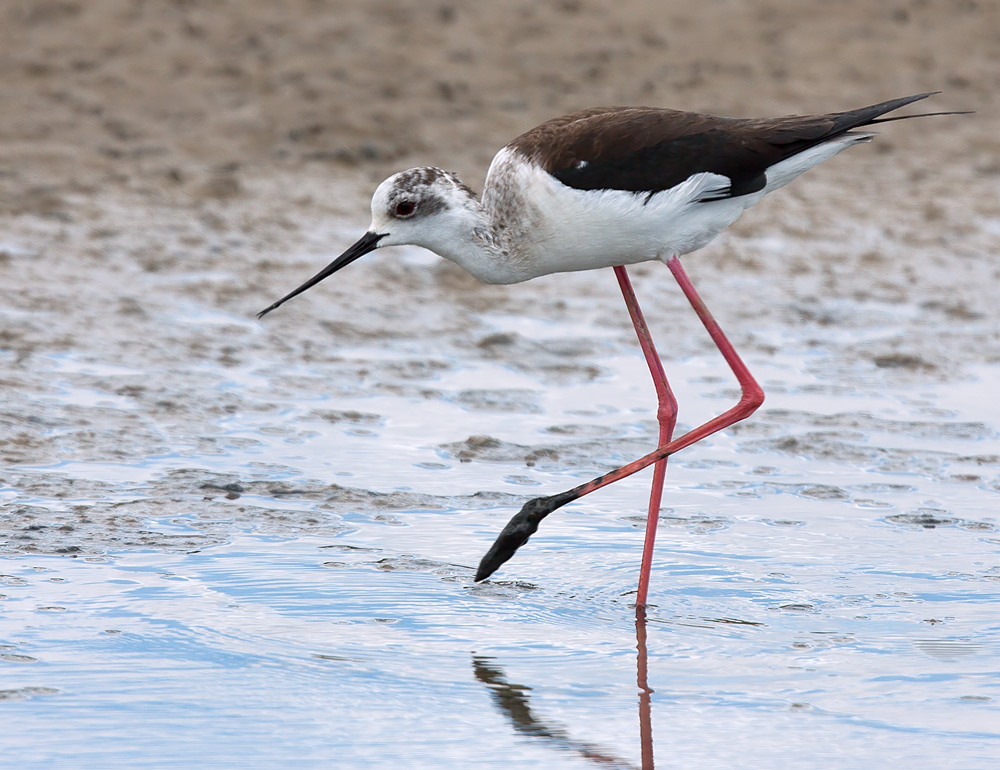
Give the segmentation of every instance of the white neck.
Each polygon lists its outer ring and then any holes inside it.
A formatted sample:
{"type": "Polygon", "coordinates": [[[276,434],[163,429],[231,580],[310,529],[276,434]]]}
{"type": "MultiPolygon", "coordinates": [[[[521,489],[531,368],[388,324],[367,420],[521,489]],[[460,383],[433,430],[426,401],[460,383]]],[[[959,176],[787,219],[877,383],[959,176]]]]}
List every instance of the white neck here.
{"type": "Polygon", "coordinates": [[[426,234],[422,245],[455,263],[484,283],[493,284],[509,284],[527,280],[534,275],[522,267],[515,255],[515,250],[503,227],[479,201],[470,196],[461,207],[450,208],[437,217],[432,230],[426,234]]]}

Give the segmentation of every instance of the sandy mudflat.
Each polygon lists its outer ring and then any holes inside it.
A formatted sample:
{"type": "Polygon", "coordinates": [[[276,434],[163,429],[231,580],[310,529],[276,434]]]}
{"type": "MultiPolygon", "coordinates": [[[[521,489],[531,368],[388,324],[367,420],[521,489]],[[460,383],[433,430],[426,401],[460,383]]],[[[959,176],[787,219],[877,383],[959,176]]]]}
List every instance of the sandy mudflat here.
{"type": "MultiPolygon", "coordinates": [[[[1000,5],[990,2],[824,2],[721,2],[598,2],[590,0],[514,4],[296,1],[140,2],[7,2],[0,13],[0,271],[0,348],[3,352],[0,462],[13,497],[70,498],[65,474],[20,473],[28,465],[130,463],[138,458],[231,451],[212,444],[225,416],[275,408],[265,387],[258,403],[225,389],[225,372],[264,367],[280,382],[302,364],[340,365],[341,346],[427,340],[445,355],[506,362],[544,383],[598,377],[588,328],[612,329],[620,350],[633,345],[610,275],[555,276],[516,287],[482,287],[449,264],[377,255],[258,326],[252,315],[315,270],[364,230],[370,191],[385,175],[410,165],[435,164],[456,170],[477,187],[496,148],[553,114],[602,103],[661,105],[741,116],[845,109],[911,93],[941,89],[930,109],[976,109],[978,114],[887,125],[875,144],[852,150],[769,199],[687,264],[738,345],[765,355],[781,344],[758,330],[816,324],[845,330],[836,357],[844,372],[871,364],[887,382],[935,382],[997,360],[1000,163],[1000,5]],[[581,337],[555,351],[522,335],[496,336],[481,319],[489,311],[578,322],[581,337]],[[888,321],[896,331],[870,343],[860,331],[888,321]]],[[[370,390],[419,395],[440,362],[415,359],[344,370],[344,379],[294,385],[316,394],[370,390]]],[[[692,320],[665,272],[654,265],[636,268],[638,288],[659,328],[689,328],[692,320]]],[[[469,408],[530,413],[534,407],[515,391],[489,392],[487,384],[467,397],[469,408]]],[[[180,474],[159,475],[156,499],[229,482],[180,474]]],[[[4,546],[17,549],[71,547],[38,531],[4,546]]],[[[707,349],[700,335],[684,334],[670,345],[673,356],[707,349]]],[[[25,509],[6,506],[11,532],[23,532],[25,509]]],[[[123,481],[88,478],[96,500],[123,481]]],[[[456,436],[441,452],[471,452],[456,436]]],[[[27,512],[46,520],[54,514],[45,505],[27,512]]]]}

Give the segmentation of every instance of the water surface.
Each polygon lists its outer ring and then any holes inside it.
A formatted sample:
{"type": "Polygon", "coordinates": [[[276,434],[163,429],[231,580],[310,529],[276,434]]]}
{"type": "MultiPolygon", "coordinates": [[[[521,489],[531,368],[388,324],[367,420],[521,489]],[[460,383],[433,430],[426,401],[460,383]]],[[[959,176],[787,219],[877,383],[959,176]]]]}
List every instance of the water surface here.
{"type": "MultiPolygon", "coordinates": [[[[898,350],[894,341],[922,330],[927,311],[910,304],[831,300],[819,318],[796,325],[762,320],[742,346],[769,399],[750,421],[671,458],[648,614],[638,619],[633,604],[649,476],[648,471],[561,509],[488,584],[473,584],[474,566],[505,522],[527,498],[568,488],[649,451],[657,434],[651,384],[614,294],[576,314],[573,300],[561,308],[459,307],[460,325],[448,316],[446,298],[385,335],[365,319],[309,345],[318,327],[303,305],[271,328],[200,302],[152,311],[153,345],[136,355],[114,342],[0,355],[18,382],[6,404],[19,421],[8,437],[0,496],[4,503],[0,589],[0,661],[3,719],[0,750],[15,766],[324,767],[653,767],[985,767],[1000,751],[1000,531],[997,517],[1000,365],[968,362],[949,372],[898,350]]],[[[657,329],[686,429],[723,410],[738,397],[732,379],[677,302],[657,329]]],[[[985,320],[951,319],[939,347],[987,333],[985,320]]]]}

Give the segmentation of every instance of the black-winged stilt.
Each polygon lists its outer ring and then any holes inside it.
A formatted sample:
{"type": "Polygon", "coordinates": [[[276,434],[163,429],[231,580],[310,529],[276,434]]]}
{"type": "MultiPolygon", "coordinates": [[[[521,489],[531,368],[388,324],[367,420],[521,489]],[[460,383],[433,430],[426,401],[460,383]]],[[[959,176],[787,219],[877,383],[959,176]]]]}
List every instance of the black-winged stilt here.
{"type": "Polygon", "coordinates": [[[949,112],[881,118],[885,114],[934,94],[924,93],[841,113],[761,119],[737,119],[647,107],[608,107],[592,109],[553,119],[523,134],[498,152],[489,169],[481,201],[455,174],[432,167],[414,168],[391,176],[379,185],[372,198],[372,226],[355,244],[315,276],[259,314],[259,318],[369,252],[388,245],[419,245],[455,262],[484,283],[509,284],[552,273],[613,267],[653,379],[658,398],[659,446],[653,453],[566,492],[531,500],[511,519],[481,562],[475,580],[486,579],[536,531],[540,520],[559,507],[655,463],[636,605],[645,607],[656,527],[668,456],[751,415],[765,396],[687,278],[678,257],[704,247],[751,206],[811,168],[854,144],[871,140],[873,134],[853,130],[881,122],[933,115],[962,114],[949,112]],[[738,380],[743,394],[736,406],[677,439],[671,439],[678,409],[624,266],[658,259],[667,265],[738,380]]]}

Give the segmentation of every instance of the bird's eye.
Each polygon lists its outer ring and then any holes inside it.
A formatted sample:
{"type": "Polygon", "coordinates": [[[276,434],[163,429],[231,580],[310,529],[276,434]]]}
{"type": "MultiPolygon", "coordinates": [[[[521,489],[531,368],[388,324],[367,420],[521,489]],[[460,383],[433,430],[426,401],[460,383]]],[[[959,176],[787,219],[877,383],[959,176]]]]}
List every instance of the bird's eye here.
{"type": "Polygon", "coordinates": [[[399,217],[408,217],[414,213],[416,205],[413,201],[400,201],[395,208],[395,214],[399,217]]]}

